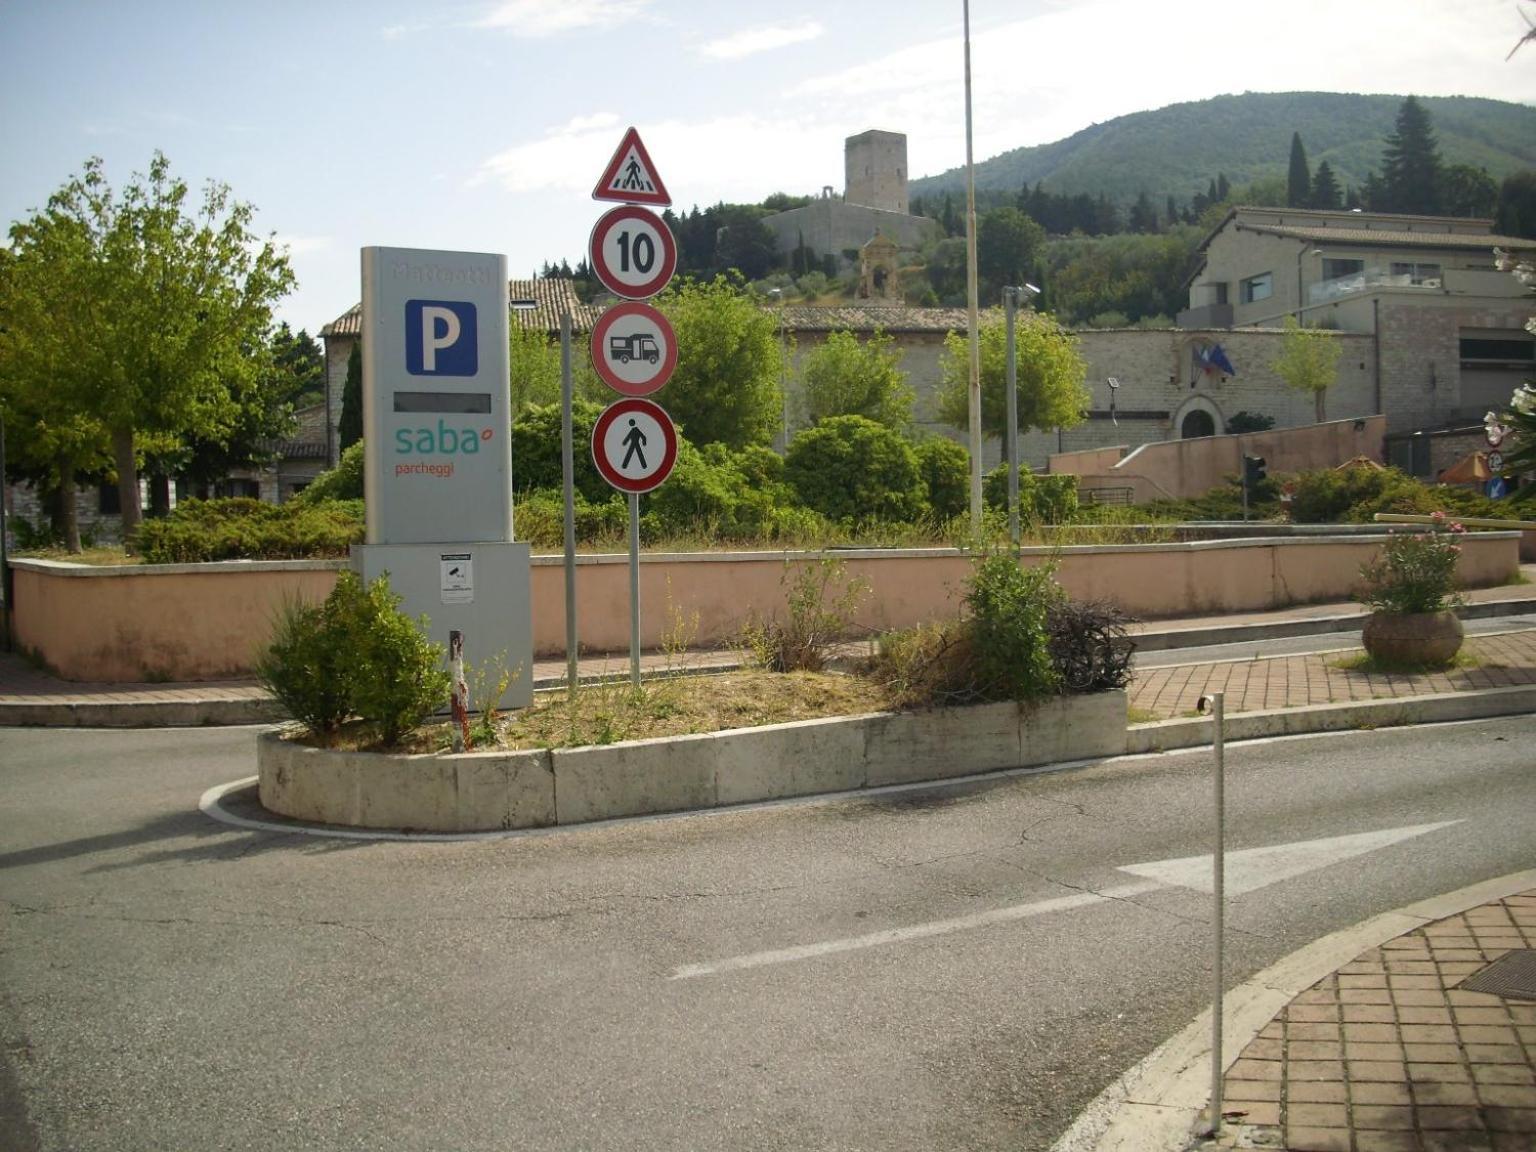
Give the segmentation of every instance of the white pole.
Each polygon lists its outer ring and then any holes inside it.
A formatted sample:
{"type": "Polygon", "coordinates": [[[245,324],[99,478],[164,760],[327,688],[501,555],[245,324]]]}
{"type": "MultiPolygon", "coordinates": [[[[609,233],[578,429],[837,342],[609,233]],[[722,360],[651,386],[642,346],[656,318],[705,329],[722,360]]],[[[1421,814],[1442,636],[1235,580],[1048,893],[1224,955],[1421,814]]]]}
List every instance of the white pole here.
{"type": "Polygon", "coordinates": [[[573,383],[571,333],[572,322],[568,310],[561,314],[562,426],[562,467],[565,523],[564,528],[564,575],[568,695],[574,698],[578,685],[578,652],[575,567],[574,452],[573,437],[573,383]]]}
{"type": "Polygon", "coordinates": [[[968,300],[969,374],[968,402],[971,479],[970,507],[973,533],[979,535],[982,523],[982,433],[979,347],[977,257],[974,170],[972,133],[971,64],[968,0],[963,0],[964,42],[964,69],[967,193],[967,278],[968,300]]]}
{"type": "Polygon", "coordinates": [[[1215,775],[1214,780],[1215,836],[1213,858],[1213,979],[1211,1135],[1220,1134],[1223,1107],[1222,1090],[1222,1054],[1224,965],[1224,693],[1218,692],[1211,695],[1214,730],[1215,775]]]}

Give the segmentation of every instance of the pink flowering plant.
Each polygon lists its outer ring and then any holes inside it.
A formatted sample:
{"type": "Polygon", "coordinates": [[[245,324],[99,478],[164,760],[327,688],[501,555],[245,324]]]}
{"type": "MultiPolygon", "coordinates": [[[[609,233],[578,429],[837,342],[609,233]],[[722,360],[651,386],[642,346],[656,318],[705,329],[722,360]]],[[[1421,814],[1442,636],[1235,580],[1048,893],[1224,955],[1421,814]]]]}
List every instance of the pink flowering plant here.
{"type": "Polygon", "coordinates": [[[1461,598],[1456,590],[1455,571],[1465,529],[1460,523],[1448,522],[1443,512],[1437,511],[1432,516],[1433,522],[1425,532],[1391,534],[1377,557],[1362,568],[1363,587],[1357,598],[1376,611],[1395,614],[1418,614],[1439,612],[1460,602],[1461,598]]]}

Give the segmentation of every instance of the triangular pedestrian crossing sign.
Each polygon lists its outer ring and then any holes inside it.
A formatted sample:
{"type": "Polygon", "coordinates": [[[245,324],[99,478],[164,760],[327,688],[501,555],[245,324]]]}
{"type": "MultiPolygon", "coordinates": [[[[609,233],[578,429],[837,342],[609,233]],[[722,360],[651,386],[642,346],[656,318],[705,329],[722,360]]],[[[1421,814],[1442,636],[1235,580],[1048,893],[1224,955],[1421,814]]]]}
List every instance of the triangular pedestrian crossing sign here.
{"type": "Polygon", "coordinates": [[[663,206],[669,206],[672,201],[635,127],[630,127],[592,193],[593,199],[663,206]]]}

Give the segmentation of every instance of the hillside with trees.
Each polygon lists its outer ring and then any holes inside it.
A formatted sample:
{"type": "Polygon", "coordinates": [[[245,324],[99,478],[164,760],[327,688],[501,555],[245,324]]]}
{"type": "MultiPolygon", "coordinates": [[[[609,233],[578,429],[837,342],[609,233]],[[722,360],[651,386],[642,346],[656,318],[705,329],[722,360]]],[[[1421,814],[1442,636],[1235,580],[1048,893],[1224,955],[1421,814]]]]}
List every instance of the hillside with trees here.
{"type": "MultiPolygon", "coordinates": [[[[1382,143],[1393,131],[1404,96],[1313,93],[1246,93],[1181,104],[1115,118],[1049,144],[1012,150],[975,164],[976,190],[1013,191],[1042,182],[1052,193],[1102,195],[1127,205],[1144,191],[1158,204],[1171,194],[1182,202],[1222,173],[1235,185],[1286,180],[1293,133],[1301,136],[1313,168],[1326,160],[1340,187],[1359,187],[1382,162],[1382,143]]],[[[1536,167],[1536,107],[1488,99],[1464,97],[1422,97],[1419,101],[1434,122],[1444,162],[1483,168],[1497,181],[1521,169],[1536,167]]],[[[910,182],[911,195],[930,199],[949,191],[964,194],[964,170],[959,168],[910,182]]]]}

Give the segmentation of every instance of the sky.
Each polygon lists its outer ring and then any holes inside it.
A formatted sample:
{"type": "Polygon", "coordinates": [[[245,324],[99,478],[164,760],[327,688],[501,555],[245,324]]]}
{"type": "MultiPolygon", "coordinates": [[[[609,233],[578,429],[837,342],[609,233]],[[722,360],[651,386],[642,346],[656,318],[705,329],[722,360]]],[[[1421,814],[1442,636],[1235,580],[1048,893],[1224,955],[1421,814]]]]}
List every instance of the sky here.
{"type": "MultiPolygon", "coordinates": [[[[375,245],[505,253],[513,277],[532,277],[545,261],[579,261],[603,207],[589,195],[628,126],[636,126],[678,209],[843,188],[843,139],[872,128],[906,133],[910,174],[919,178],[965,163],[963,0],[712,0],[261,0],[0,0],[0,215],[8,225],[38,208],[94,155],[117,187],[146,169],[157,148],[192,187],[219,180],[256,209],[255,228],[286,246],[299,286],[278,308],[280,318],[313,334],[359,300],[359,248],[375,245]]],[[[970,18],[974,152],[977,162],[1012,148],[1050,142],[1117,115],[1233,92],[1314,90],[1488,97],[1536,104],[1536,45],[1504,59],[1527,26],[1514,0],[972,0],[970,18]]]]}

